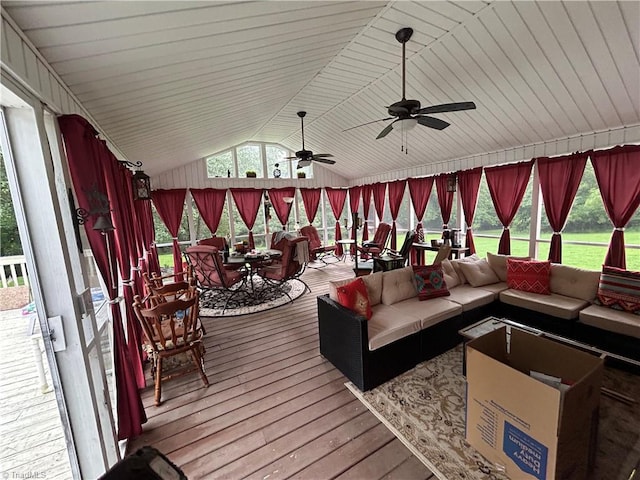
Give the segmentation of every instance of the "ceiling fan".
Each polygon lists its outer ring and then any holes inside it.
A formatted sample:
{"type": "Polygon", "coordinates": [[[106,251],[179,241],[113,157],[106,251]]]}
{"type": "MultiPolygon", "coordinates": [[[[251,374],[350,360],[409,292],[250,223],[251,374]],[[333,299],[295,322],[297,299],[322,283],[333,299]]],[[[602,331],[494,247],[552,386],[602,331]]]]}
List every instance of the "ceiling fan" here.
{"type": "Polygon", "coordinates": [[[404,129],[408,129],[418,124],[438,130],[442,130],[450,125],[448,122],[428,115],[429,114],[441,113],[475,109],[476,105],[472,102],[460,102],[435,105],[422,108],[420,101],[411,99],[407,100],[405,96],[406,79],[405,78],[405,52],[406,44],[414,33],[412,28],[407,27],[399,30],[395,35],[396,40],[402,44],[402,100],[387,106],[389,117],[349,128],[345,131],[381,121],[394,120],[377,135],[376,140],[384,137],[393,130],[395,124],[399,122],[404,129]]]}
{"type": "Polygon", "coordinates": [[[293,157],[285,157],[288,159],[299,159],[297,169],[300,169],[310,165],[312,161],[315,161],[331,165],[336,163],[335,161],[326,157],[333,157],[333,154],[315,154],[311,151],[305,149],[304,140],[304,118],[306,115],[306,111],[300,111],[296,113],[301,120],[302,150],[297,151],[293,157]]]}

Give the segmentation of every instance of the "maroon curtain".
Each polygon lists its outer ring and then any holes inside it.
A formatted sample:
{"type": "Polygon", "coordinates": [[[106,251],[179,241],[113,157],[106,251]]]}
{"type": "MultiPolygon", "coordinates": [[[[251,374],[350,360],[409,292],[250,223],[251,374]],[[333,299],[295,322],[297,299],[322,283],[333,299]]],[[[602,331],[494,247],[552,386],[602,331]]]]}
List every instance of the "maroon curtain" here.
{"type": "MultiPolygon", "coordinates": [[[[434,181],[434,177],[423,177],[419,178],[412,178],[408,179],[408,183],[410,195],[416,217],[418,221],[416,228],[416,241],[420,243],[424,242],[424,230],[422,222],[431,193],[434,181]]],[[[424,264],[424,250],[417,251],[414,249],[411,250],[411,264],[424,264]]]]}
{"type": "Polygon", "coordinates": [[[473,240],[472,227],[478,196],[479,188],[482,176],[482,166],[469,170],[462,171],[457,174],[459,192],[466,224],[467,228],[466,235],[466,246],[469,250],[468,255],[476,253],[475,245],[473,240]]]}
{"type": "Polygon", "coordinates": [[[406,186],[406,180],[396,180],[398,181],[389,182],[388,186],[389,206],[392,219],[391,245],[391,249],[396,250],[397,248],[397,241],[396,237],[397,233],[397,227],[396,223],[406,186]]]}
{"type": "Polygon", "coordinates": [[[443,222],[443,229],[447,229],[450,219],[453,204],[454,192],[447,191],[447,185],[452,174],[442,174],[435,177],[435,180],[437,196],[443,222]]]}
{"type": "Polygon", "coordinates": [[[583,175],[584,170],[589,153],[576,153],[576,154],[553,158],[538,158],[537,162],[542,196],[549,223],[553,231],[548,259],[554,263],[561,263],[562,257],[561,231],[564,227],[583,175]]]}
{"type": "Polygon", "coordinates": [[[236,206],[241,217],[249,231],[249,248],[254,249],[255,247],[254,239],[252,230],[255,223],[262,199],[263,194],[262,190],[246,188],[232,188],[231,191],[236,206]]]}
{"type": "Polygon", "coordinates": [[[155,241],[155,229],[153,216],[151,206],[151,200],[139,200],[135,209],[137,213],[145,249],[147,253],[148,273],[154,272],[160,275],[160,269],[155,241]]]}
{"type": "Polygon", "coordinates": [[[286,227],[293,203],[294,202],[288,203],[284,201],[285,196],[295,199],[295,187],[285,187],[283,188],[274,188],[268,190],[270,200],[273,206],[275,212],[279,220],[283,227],[283,230],[286,230],[286,227]]]}
{"type": "MultiPolygon", "coordinates": [[[[349,197],[350,209],[352,213],[358,212],[362,190],[362,186],[356,186],[349,188],[349,197]]],[[[353,221],[351,231],[351,239],[357,240],[357,233],[358,225],[353,221]]],[[[355,255],[356,249],[355,245],[352,245],[350,248],[351,255],[355,255]]]]}
{"type": "MultiPolygon", "coordinates": [[[[177,274],[183,272],[182,262],[183,263],[180,247],[178,241],[178,235],[183,213],[186,194],[186,189],[175,189],[167,190],[159,189],[151,192],[152,200],[157,212],[173,238],[173,249],[174,271],[177,274]]],[[[178,275],[175,280],[178,280],[178,275]]]]}
{"type": "Polygon", "coordinates": [[[362,244],[369,239],[368,231],[368,219],[370,210],[372,193],[373,193],[373,185],[363,185],[362,188],[363,215],[364,217],[363,223],[362,244]]]}
{"type": "MultiPolygon", "coordinates": [[[[101,143],[96,137],[97,131],[83,118],[77,115],[65,115],[58,118],[65,146],[71,176],[79,207],[91,211],[91,200],[95,198],[94,192],[105,197],[107,192],[102,166],[101,143]]],[[[118,439],[134,438],[142,432],[142,426],[147,420],[138,390],[130,356],[127,346],[118,302],[114,301],[111,305],[111,311],[113,323],[114,353],[114,367],[116,383],[116,400],[118,415],[118,439]]],[[[97,219],[94,215],[84,225],[86,234],[93,253],[96,264],[106,287],[109,300],[115,300],[117,296],[117,288],[113,286],[112,272],[116,272],[116,257],[107,253],[114,251],[115,244],[112,234],[106,231],[104,235],[92,228],[97,219]]]]}
{"type": "MultiPolygon", "coordinates": [[[[340,220],[346,198],[347,190],[343,189],[326,187],[325,190],[336,221],[335,230],[335,238],[336,242],[342,239],[341,233],[340,220]]],[[[343,254],[343,246],[337,243],[336,254],[339,256],[343,254]]]]}
{"type": "Polygon", "coordinates": [[[142,332],[133,310],[133,303],[135,294],[142,294],[142,291],[134,291],[135,285],[135,276],[132,268],[137,262],[135,251],[135,234],[132,219],[131,203],[133,196],[131,184],[132,180],[132,174],[124,165],[119,163],[107,147],[105,142],[100,139],[103,173],[111,208],[114,227],[115,253],[121,276],[123,288],[124,306],[127,328],[127,347],[130,357],[132,370],[136,380],[137,387],[142,389],[146,386],[143,369],[142,342],[142,332]]]}
{"type": "Polygon", "coordinates": [[[484,169],[487,182],[496,213],[504,228],[499,244],[498,254],[510,255],[510,238],[509,227],[518,210],[525,192],[531,173],[533,161],[488,168],[484,169]]]}
{"type": "Polygon", "coordinates": [[[209,229],[212,235],[215,235],[218,229],[220,221],[223,211],[226,199],[226,189],[220,189],[206,188],[208,189],[190,189],[190,193],[203,220],[209,229]]]}
{"type": "Polygon", "coordinates": [[[640,145],[628,145],[626,146],[618,146],[608,150],[594,152],[591,156],[591,160],[606,212],[613,224],[614,228],[604,265],[626,269],[626,262],[624,242],[624,228],[640,205],[640,145]]]}
{"type": "Polygon", "coordinates": [[[310,225],[314,223],[313,222],[317,213],[321,195],[321,188],[299,188],[302,198],[304,207],[307,218],[310,225]]]}
{"type": "Polygon", "coordinates": [[[386,183],[377,183],[372,185],[373,189],[373,193],[374,205],[377,215],[379,221],[382,222],[383,218],[384,211],[385,199],[386,183]]]}

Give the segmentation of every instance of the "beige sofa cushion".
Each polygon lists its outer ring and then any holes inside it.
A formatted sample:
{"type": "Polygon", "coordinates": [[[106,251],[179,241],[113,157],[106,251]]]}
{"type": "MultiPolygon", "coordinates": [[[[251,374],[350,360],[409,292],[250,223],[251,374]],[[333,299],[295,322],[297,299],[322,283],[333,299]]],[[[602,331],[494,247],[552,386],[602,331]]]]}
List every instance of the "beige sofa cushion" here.
{"type": "Polygon", "coordinates": [[[421,323],[419,318],[406,314],[401,314],[395,307],[379,304],[373,310],[373,316],[367,323],[369,343],[369,350],[373,351],[407,336],[420,331],[421,323]]]}
{"type": "Polygon", "coordinates": [[[598,287],[600,275],[599,271],[586,270],[575,267],[558,264],[551,264],[550,287],[551,292],[592,302],[596,295],[598,287]]]}
{"type": "Polygon", "coordinates": [[[491,292],[494,294],[494,298],[497,299],[499,298],[499,294],[503,291],[508,289],[509,288],[506,282],[501,282],[493,284],[487,285],[486,285],[476,288],[491,292]]]}
{"type": "Polygon", "coordinates": [[[459,264],[459,266],[469,284],[474,287],[478,287],[495,283],[501,281],[485,259],[481,259],[473,262],[463,262],[459,264]]]}
{"type": "Polygon", "coordinates": [[[382,281],[382,286],[381,303],[387,305],[391,305],[413,297],[417,297],[417,291],[412,266],[399,269],[383,272],[382,281]]]}
{"type": "MultiPolygon", "coordinates": [[[[367,291],[370,303],[372,307],[381,303],[382,283],[382,276],[383,272],[377,272],[372,274],[360,277],[364,281],[367,291]]],[[[332,281],[329,282],[329,297],[336,302],[338,301],[337,294],[337,288],[347,284],[355,280],[354,278],[348,278],[348,279],[332,281]]]]}
{"type": "Polygon", "coordinates": [[[462,309],[461,305],[444,298],[436,298],[423,301],[419,301],[418,297],[414,297],[395,304],[390,307],[394,309],[396,317],[408,317],[420,319],[421,328],[424,329],[462,313],[462,309]]]}
{"type": "Polygon", "coordinates": [[[453,266],[459,278],[461,284],[467,283],[467,280],[464,274],[460,268],[460,263],[470,262],[474,262],[482,259],[476,254],[471,255],[462,258],[449,261],[453,266]]]}
{"type": "Polygon", "coordinates": [[[460,279],[452,263],[447,258],[441,262],[441,265],[443,270],[443,274],[446,285],[449,290],[461,284],[460,279]]]}
{"type": "Polygon", "coordinates": [[[451,295],[447,297],[447,300],[460,304],[465,312],[481,306],[489,304],[493,302],[495,298],[495,294],[493,292],[485,290],[481,288],[476,288],[469,285],[461,285],[449,290],[451,295]]]}
{"type": "Polygon", "coordinates": [[[590,304],[587,301],[557,294],[546,295],[510,289],[501,292],[499,297],[501,302],[512,305],[536,311],[545,314],[568,320],[577,319],[580,311],[590,304]]]}
{"type": "Polygon", "coordinates": [[[507,255],[495,254],[487,251],[487,260],[489,264],[494,271],[502,282],[507,282],[507,259],[510,258],[524,260],[530,260],[530,257],[520,257],[507,255]]]}
{"type": "Polygon", "coordinates": [[[579,322],[609,331],[633,337],[640,339],[640,316],[627,312],[617,310],[602,306],[592,305],[579,312],[579,322]]]}

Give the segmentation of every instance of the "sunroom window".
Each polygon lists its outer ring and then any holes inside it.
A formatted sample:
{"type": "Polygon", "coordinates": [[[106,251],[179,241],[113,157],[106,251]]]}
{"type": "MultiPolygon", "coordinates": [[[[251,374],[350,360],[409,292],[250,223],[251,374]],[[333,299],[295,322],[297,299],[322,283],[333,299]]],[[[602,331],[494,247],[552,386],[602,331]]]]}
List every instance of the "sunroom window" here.
{"type": "Polygon", "coordinates": [[[213,156],[206,159],[207,173],[208,178],[236,176],[235,171],[232,151],[227,151],[213,156]]]}

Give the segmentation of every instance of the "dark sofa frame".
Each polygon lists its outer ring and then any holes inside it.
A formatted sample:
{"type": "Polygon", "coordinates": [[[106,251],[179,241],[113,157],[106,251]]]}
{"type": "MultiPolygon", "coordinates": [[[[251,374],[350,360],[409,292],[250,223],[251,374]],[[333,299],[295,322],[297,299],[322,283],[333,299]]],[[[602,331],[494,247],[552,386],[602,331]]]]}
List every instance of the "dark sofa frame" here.
{"type": "Polygon", "coordinates": [[[369,350],[367,319],[359,316],[332,300],[327,295],[317,296],[320,353],[338,369],[362,391],[367,391],[409,370],[419,363],[441,354],[462,342],[459,330],[491,315],[507,318],[538,329],[580,341],[620,355],[640,361],[640,340],[579,323],[575,320],[565,320],[503,303],[498,300],[486,305],[467,311],[373,351],[369,350]]]}

